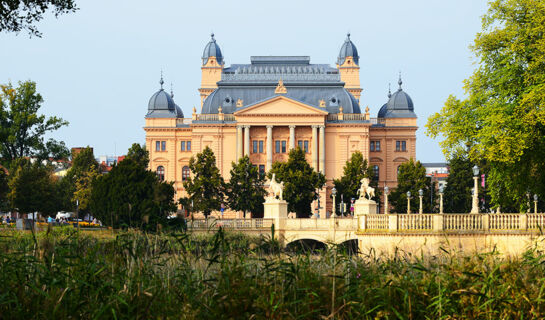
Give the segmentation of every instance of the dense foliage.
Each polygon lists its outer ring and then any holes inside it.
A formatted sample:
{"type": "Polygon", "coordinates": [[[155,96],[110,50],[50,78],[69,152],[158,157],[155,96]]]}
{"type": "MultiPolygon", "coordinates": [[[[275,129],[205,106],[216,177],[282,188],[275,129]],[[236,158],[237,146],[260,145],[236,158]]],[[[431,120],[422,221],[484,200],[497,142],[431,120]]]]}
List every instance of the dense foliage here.
{"type": "Polygon", "coordinates": [[[189,166],[192,174],[190,178],[183,182],[183,186],[189,197],[184,203],[192,202],[191,210],[203,212],[206,217],[214,210],[219,210],[224,200],[224,181],[216,165],[216,158],[212,150],[207,146],[203,151],[190,159],[189,166]]]}
{"type": "Polygon", "coordinates": [[[115,318],[122,319],[347,319],[539,319],[545,318],[545,254],[531,249],[519,258],[504,259],[493,253],[460,256],[450,253],[426,258],[401,252],[390,258],[366,254],[362,257],[349,256],[330,250],[318,255],[287,255],[275,250],[277,246],[266,238],[250,238],[235,234],[219,233],[200,237],[183,234],[150,235],[134,232],[79,233],[66,230],[39,233],[35,241],[31,234],[3,232],[0,243],[0,314],[9,319],[63,319],[74,317],[85,319],[115,318]]]}
{"type": "Polygon", "coordinates": [[[275,162],[268,174],[270,180],[274,172],[277,182],[284,182],[283,198],[288,202],[288,212],[295,212],[298,218],[306,218],[310,216],[311,212],[311,203],[318,198],[318,190],[322,188],[325,184],[325,177],[322,173],[317,172],[310,166],[305,158],[305,152],[300,148],[296,148],[289,151],[289,157],[287,162],[275,162]]]}
{"type": "Polygon", "coordinates": [[[127,153],[126,158],[130,158],[136,162],[141,166],[145,168],[148,168],[149,162],[149,152],[146,148],[144,144],[144,146],[142,146],[138,143],[133,143],[131,147],[129,149],[127,153]]]}
{"type": "Polygon", "coordinates": [[[471,191],[474,186],[473,175],[472,169],[473,165],[465,155],[456,154],[451,157],[448,163],[449,170],[449,174],[446,180],[447,185],[444,191],[444,213],[470,213],[472,206],[472,193],[471,191]]]}
{"type": "Polygon", "coordinates": [[[46,12],[52,11],[56,17],[62,14],[76,11],[77,9],[74,0],[4,0],[0,2],[0,32],[19,32],[23,30],[28,31],[29,35],[34,36],[41,37],[41,34],[35,24],[41,20],[46,12]]]}
{"type": "Polygon", "coordinates": [[[368,161],[364,158],[362,152],[357,151],[352,154],[351,159],[347,161],[343,169],[343,176],[339,179],[334,179],[334,184],[337,191],[337,196],[336,203],[340,203],[340,195],[344,195],[344,201],[346,202],[353,198],[358,200],[357,192],[361,185],[361,181],[364,177],[369,178],[371,187],[375,188],[375,195],[372,199],[378,203],[380,203],[380,194],[378,186],[378,182],[374,177],[372,168],[368,165],[368,161]]]}
{"type": "Polygon", "coordinates": [[[162,223],[169,213],[177,210],[173,201],[174,189],[171,183],[159,181],[155,174],[130,158],[122,161],[113,167],[109,173],[98,177],[92,186],[92,193],[90,201],[90,207],[92,214],[104,224],[115,228],[124,227],[156,227],[157,223],[162,223]]]}
{"type": "Polygon", "coordinates": [[[435,212],[436,197],[435,192],[435,185],[431,186],[431,179],[426,176],[426,169],[420,162],[410,159],[410,161],[401,164],[398,169],[397,181],[398,185],[391,193],[389,199],[394,208],[396,213],[407,213],[407,192],[411,191],[411,213],[418,213],[419,209],[419,190],[423,189],[423,209],[424,213],[428,213],[435,212]],[[433,196],[433,203],[429,202],[433,196]]]}
{"type": "Polygon", "coordinates": [[[63,141],[57,141],[51,138],[45,142],[45,135],[66,125],[69,123],[57,117],[51,117],[47,118],[43,115],[39,115],[38,112],[43,102],[42,96],[36,92],[36,84],[30,80],[25,82],[20,82],[18,87],[14,88],[10,83],[6,85],[0,85],[0,158],[5,167],[10,168],[13,161],[20,158],[29,157],[35,158],[39,160],[58,159],[64,159],[68,158],[69,153],[63,141]]]}
{"type": "Polygon", "coordinates": [[[527,192],[536,193],[543,199],[545,192],[545,92],[545,0],[495,0],[490,2],[489,9],[482,22],[483,31],[478,33],[472,48],[478,59],[477,68],[471,77],[464,82],[467,98],[461,99],[451,96],[447,100],[443,109],[428,120],[427,133],[432,137],[444,137],[441,145],[448,158],[457,153],[462,153],[469,149],[469,159],[474,162],[485,162],[489,164],[490,170],[487,179],[493,204],[516,203],[520,210],[524,210],[527,205],[527,192]]]}
{"type": "Polygon", "coordinates": [[[230,179],[228,183],[226,183],[226,190],[227,201],[230,208],[236,211],[244,211],[244,217],[246,217],[246,212],[251,212],[253,218],[263,216],[263,203],[266,192],[263,186],[264,184],[264,175],[260,174],[258,168],[251,163],[248,156],[245,156],[239,159],[238,163],[232,163],[232,168],[230,172],[230,179]]]}

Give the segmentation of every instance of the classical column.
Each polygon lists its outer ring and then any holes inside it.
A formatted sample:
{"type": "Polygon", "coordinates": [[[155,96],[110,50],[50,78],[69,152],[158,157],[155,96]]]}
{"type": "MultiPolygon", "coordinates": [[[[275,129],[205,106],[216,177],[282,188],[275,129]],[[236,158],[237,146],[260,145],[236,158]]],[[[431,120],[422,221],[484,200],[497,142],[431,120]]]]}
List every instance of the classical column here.
{"type": "Polygon", "coordinates": [[[236,158],[237,162],[241,157],[242,159],[243,151],[243,128],[241,125],[237,125],[237,143],[236,158]]]}
{"type": "Polygon", "coordinates": [[[316,125],[312,125],[312,165],[315,170],[318,170],[318,135],[317,130],[318,132],[318,126],[316,125]]]}
{"type": "Polygon", "coordinates": [[[319,171],[323,174],[325,174],[325,125],[320,125],[319,128],[319,171]]]}
{"type": "Polygon", "coordinates": [[[290,133],[289,140],[289,150],[291,150],[295,148],[295,125],[290,125],[289,128],[289,135],[290,133]]]}
{"type": "Polygon", "coordinates": [[[244,131],[244,155],[245,155],[249,156],[250,152],[250,125],[245,125],[244,128],[245,128],[244,131]]]}
{"type": "Polygon", "coordinates": [[[267,155],[266,169],[267,173],[272,167],[273,145],[272,132],[273,127],[272,125],[268,125],[266,126],[267,130],[266,151],[267,152],[266,157],[267,155]]]}

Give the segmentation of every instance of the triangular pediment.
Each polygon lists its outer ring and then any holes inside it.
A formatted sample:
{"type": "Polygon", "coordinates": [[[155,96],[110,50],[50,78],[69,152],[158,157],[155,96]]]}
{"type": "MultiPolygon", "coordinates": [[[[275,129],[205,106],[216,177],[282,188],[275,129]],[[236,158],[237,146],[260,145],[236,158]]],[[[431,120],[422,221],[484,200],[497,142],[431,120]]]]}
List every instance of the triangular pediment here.
{"type": "Polygon", "coordinates": [[[245,107],[238,110],[234,113],[235,116],[248,115],[255,115],[259,114],[268,115],[319,115],[323,116],[329,113],[324,109],[318,108],[284,96],[276,96],[245,107]]]}

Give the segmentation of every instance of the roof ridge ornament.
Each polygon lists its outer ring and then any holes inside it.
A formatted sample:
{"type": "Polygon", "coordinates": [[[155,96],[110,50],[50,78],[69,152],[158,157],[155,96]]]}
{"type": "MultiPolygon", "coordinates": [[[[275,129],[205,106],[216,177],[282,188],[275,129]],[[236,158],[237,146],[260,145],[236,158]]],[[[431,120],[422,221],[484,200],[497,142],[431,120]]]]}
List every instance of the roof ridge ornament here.
{"type": "Polygon", "coordinates": [[[163,86],[164,82],[163,77],[163,72],[161,68],[161,75],[159,83],[161,87],[160,90],[163,90],[163,86]]]}
{"type": "Polygon", "coordinates": [[[287,92],[287,90],[283,83],[282,79],[280,78],[278,82],[278,84],[275,90],[275,94],[286,94],[287,92]]]}
{"type": "Polygon", "coordinates": [[[392,94],[391,93],[391,83],[389,83],[388,86],[388,96],[387,94],[388,98],[391,98],[392,94]]]}
{"type": "Polygon", "coordinates": [[[326,106],[325,100],[321,99],[320,101],[319,99],[319,105],[321,108],[325,108],[326,106]]]}
{"type": "Polygon", "coordinates": [[[170,92],[171,98],[174,98],[173,87],[172,81],[170,84],[171,87],[170,90],[171,88],[170,92]]]}
{"type": "Polygon", "coordinates": [[[401,71],[399,71],[399,79],[398,81],[399,87],[398,91],[401,91],[402,90],[402,86],[401,88],[403,82],[401,76],[401,71]]]}

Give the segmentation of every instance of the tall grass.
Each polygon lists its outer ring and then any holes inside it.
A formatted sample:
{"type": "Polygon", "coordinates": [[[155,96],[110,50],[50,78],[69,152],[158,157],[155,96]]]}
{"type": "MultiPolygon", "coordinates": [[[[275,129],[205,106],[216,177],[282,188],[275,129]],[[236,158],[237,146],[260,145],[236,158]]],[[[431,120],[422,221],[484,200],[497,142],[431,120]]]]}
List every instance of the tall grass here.
{"type": "Polygon", "coordinates": [[[424,257],[402,253],[390,258],[378,256],[371,253],[358,257],[346,255],[339,250],[327,250],[317,254],[289,254],[281,251],[276,242],[266,238],[253,238],[237,234],[220,232],[202,236],[181,233],[159,234],[146,234],[134,231],[116,233],[106,232],[87,233],[66,229],[31,234],[8,231],[0,233],[0,319],[58,319],[71,318],[94,319],[138,319],[161,318],[188,319],[483,319],[539,319],[545,317],[545,254],[534,249],[515,259],[505,259],[494,253],[460,256],[446,252],[440,256],[424,257]]]}

